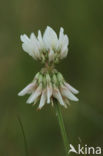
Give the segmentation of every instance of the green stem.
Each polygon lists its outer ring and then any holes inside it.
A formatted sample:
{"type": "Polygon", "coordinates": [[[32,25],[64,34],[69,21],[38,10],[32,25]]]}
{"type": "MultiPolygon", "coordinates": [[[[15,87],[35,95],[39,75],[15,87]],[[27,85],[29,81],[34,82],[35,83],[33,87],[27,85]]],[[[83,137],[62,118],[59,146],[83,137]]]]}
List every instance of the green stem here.
{"type": "Polygon", "coordinates": [[[59,104],[55,103],[54,105],[55,107],[56,113],[58,120],[61,132],[62,137],[63,139],[64,145],[66,156],[70,155],[69,154],[68,152],[69,150],[68,146],[69,148],[69,146],[66,132],[63,119],[61,111],[59,104]]]}
{"type": "Polygon", "coordinates": [[[23,125],[21,121],[20,117],[17,117],[17,119],[19,123],[22,133],[24,141],[25,151],[25,156],[29,156],[28,151],[28,149],[26,137],[24,130],[23,125]]]}

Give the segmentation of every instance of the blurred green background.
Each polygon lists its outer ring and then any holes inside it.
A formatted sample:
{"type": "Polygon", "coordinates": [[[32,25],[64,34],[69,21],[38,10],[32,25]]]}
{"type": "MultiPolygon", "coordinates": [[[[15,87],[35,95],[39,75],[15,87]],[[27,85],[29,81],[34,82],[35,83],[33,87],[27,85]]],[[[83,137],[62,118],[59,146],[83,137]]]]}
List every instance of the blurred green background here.
{"type": "Polygon", "coordinates": [[[71,102],[71,106],[66,110],[62,108],[63,117],[64,119],[70,144],[71,143],[76,147],[81,139],[83,145],[87,144],[90,146],[103,146],[103,0],[31,0],[0,0],[0,72],[0,143],[0,156],[25,156],[23,137],[20,126],[16,117],[19,116],[22,122],[25,131],[28,144],[29,156],[64,156],[64,149],[56,117],[54,108],[50,106],[45,106],[41,111],[37,111],[36,107],[32,107],[32,105],[27,105],[25,102],[28,96],[18,98],[17,93],[27,85],[33,78],[36,72],[40,70],[41,66],[39,63],[34,61],[29,55],[24,52],[21,47],[20,34],[25,33],[29,35],[32,31],[36,33],[39,28],[43,32],[47,25],[51,26],[58,34],[61,25],[64,28],[65,32],[69,36],[70,42],[68,57],[57,66],[57,69],[62,72],[66,80],[80,91],[79,97],[80,101],[76,103],[71,102]]]}

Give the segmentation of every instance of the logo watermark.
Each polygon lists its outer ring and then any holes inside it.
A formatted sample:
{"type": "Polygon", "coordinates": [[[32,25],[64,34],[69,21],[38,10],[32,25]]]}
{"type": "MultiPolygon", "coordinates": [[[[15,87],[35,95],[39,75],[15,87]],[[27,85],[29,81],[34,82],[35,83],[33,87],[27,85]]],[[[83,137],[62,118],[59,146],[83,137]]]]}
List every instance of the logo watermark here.
{"type": "Polygon", "coordinates": [[[101,147],[90,147],[87,145],[82,146],[79,144],[78,144],[76,149],[72,144],[70,144],[70,148],[68,152],[69,153],[74,152],[72,153],[79,154],[84,154],[82,155],[86,154],[99,155],[103,152],[102,151],[101,147]]]}

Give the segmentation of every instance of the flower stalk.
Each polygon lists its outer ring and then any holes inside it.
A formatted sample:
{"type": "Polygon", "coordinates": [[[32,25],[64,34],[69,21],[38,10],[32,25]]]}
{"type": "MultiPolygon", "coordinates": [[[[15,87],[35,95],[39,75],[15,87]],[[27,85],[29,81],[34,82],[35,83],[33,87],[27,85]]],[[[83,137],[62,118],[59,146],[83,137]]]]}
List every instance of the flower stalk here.
{"type": "Polygon", "coordinates": [[[60,128],[61,133],[64,145],[66,156],[70,155],[69,154],[68,151],[69,151],[68,147],[69,147],[67,136],[65,128],[63,119],[60,107],[58,103],[55,103],[54,106],[55,106],[56,114],[60,128]]]}

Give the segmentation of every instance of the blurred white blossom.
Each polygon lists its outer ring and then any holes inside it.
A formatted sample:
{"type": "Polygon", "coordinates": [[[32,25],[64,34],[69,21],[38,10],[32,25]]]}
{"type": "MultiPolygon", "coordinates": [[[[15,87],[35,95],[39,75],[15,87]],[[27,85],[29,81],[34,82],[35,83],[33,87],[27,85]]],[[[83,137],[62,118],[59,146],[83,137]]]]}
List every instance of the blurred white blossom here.
{"type": "Polygon", "coordinates": [[[44,64],[45,62],[52,63],[50,62],[54,63],[58,63],[59,61],[60,60],[66,57],[68,53],[68,49],[69,41],[68,36],[64,34],[64,29],[62,28],[60,28],[59,36],[58,38],[56,33],[51,27],[47,26],[47,27],[43,35],[42,36],[40,29],[38,32],[38,36],[36,37],[34,33],[31,33],[30,38],[26,35],[25,34],[20,36],[22,43],[23,41],[22,46],[23,50],[33,57],[36,60],[41,60],[44,64]]]}

